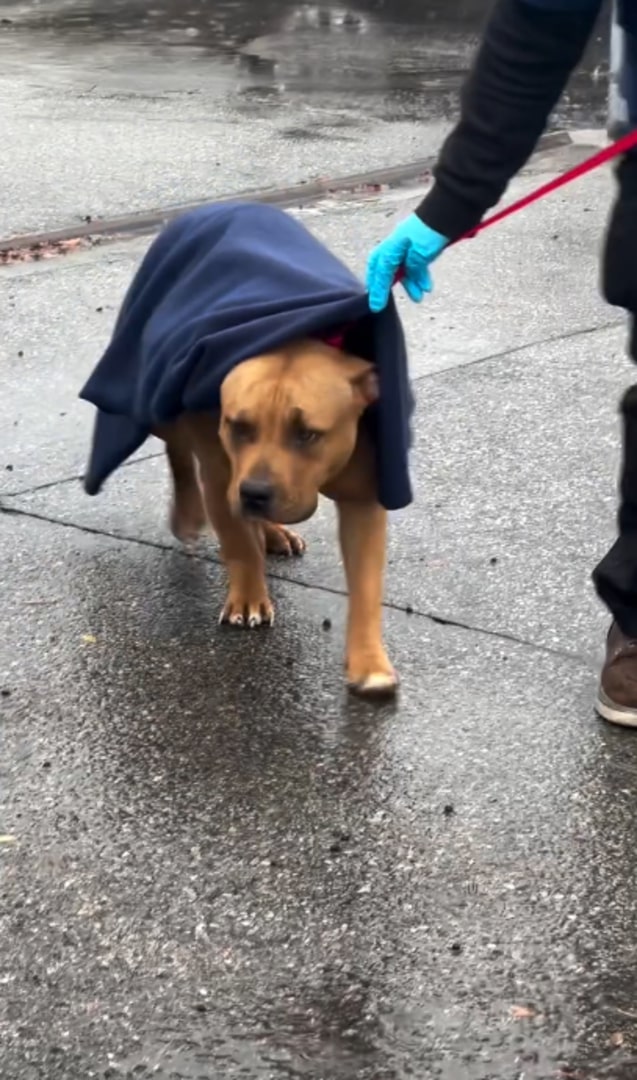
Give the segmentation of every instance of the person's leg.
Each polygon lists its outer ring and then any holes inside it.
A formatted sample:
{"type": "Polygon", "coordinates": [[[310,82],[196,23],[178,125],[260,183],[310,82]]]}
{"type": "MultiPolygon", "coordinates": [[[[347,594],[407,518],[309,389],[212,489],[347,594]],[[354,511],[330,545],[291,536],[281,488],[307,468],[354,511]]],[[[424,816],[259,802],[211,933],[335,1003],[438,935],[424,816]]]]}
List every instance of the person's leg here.
{"type": "MultiPolygon", "coordinates": [[[[598,713],[611,722],[637,728],[637,383],[628,389],[621,402],[623,448],[619,490],[618,539],[594,571],[593,578],[598,595],[613,616],[596,704],[598,713]]],[[[608,302],[629,312],[631,322],[629,347],[632,359],[637,363],[637,158],[622,161],[618,171],[619,193],[612,213],[607,235],[603,272],[604,293],[608,302]]]]}

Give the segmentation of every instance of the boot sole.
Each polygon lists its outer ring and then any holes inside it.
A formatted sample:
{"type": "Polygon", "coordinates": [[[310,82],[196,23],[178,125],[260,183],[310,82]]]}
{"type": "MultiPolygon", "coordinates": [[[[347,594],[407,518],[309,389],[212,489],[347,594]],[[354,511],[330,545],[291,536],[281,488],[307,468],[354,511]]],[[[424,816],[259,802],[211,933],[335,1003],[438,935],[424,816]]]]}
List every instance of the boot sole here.
{"type": "Polygon", "coordinates": [[[600,686],[598,691],[595,703],[595,707],[596,711],[600,717],[610,723],[624,727],[637,729],[637,709],[618,705],[611,700],[600,686]]]}

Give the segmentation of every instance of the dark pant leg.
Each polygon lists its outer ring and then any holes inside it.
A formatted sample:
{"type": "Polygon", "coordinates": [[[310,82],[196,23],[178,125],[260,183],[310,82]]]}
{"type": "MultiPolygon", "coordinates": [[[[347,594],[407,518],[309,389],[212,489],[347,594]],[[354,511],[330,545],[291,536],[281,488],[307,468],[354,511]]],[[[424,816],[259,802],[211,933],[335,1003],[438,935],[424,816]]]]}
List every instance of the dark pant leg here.
{"type": "MultiPolygon", "coordinates": [[[[629,387],[620,404],[623,445],[619,486],[618,539],[594,571],[593,580],[599,597],[607,606],[623,632],[628,636],[637,638],[637,384],[629,387]]],[[[603,291],[609,303],[623,308],[629,313],[630,321],[629,351],[632,358],[637,364],[637,157],[622,161],[617,173],[619,192],[612,212],[606,239],[603,267],[603,291]]]]}

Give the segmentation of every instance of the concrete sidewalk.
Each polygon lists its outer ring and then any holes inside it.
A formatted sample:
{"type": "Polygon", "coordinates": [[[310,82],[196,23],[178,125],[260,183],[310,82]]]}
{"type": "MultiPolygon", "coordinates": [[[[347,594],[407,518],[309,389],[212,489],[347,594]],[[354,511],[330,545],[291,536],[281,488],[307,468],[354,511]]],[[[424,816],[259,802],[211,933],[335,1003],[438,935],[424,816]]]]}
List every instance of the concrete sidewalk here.
{"type": "MultiPolygon", "coordinates": [[[[0,652],[1,891],[0,1024],[3,1075],[12,1080],[125,1077],[482,1080],[628,1080],[636,1069],[635,928],[637,738],[597,723],[591,705],[606,619],[593,596],[588,574],[614,535],[618,397],[633,375],[624,356],[624,321],[597,298],[597,256],[612,182],[601,173],[447,254],[435,269],[436,294],[420,309],[402,302],[418,399],[413,470],[417,501],[393,520],[387,588],[387,637],[404,685],[397,706],[378,709],[346,700],[340,675],[345,597],[329,506],[304,529],[311,547],[303,563],[272,566],[279,620],[272,633],[227,634],[215,625],[224,583],[213,545],[190,557],[173,546],[164,521],[167,483],[163,462],[152,442],[92,501],[79,488],[93,416],[76,395],[109,336],[115,310],[149,240],[132,239],[59,260],[4,269],[0,402],[0,580],[5,583],[0,652]]],[[[334,199],[297,213],[358,271],[371,245],[421,193],[401,189],[368,200],[334,199]]],[[[570,164],[583,150],[569,147],[537,157],[510,193],[511,197],[570,164]]]]}

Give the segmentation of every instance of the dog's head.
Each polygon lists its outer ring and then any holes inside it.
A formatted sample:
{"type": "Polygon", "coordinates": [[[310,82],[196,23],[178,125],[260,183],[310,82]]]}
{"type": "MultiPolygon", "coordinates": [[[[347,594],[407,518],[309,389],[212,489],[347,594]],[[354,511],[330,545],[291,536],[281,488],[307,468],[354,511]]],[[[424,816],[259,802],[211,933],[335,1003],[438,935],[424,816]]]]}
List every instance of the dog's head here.
{"type": "Polygon", "coordinates": [[[373,364],[317,342],[304,342],[274,353],[242,362],[225,378],[221,390],[220,437],[231,465],[229,500],[234,512],[241,515],[284,523],[300,522],[311,516],[316,508],[320,489],[343,469],[353,452],[357,438],[358,422],[363,412],[379,395],[373,364]]]}

